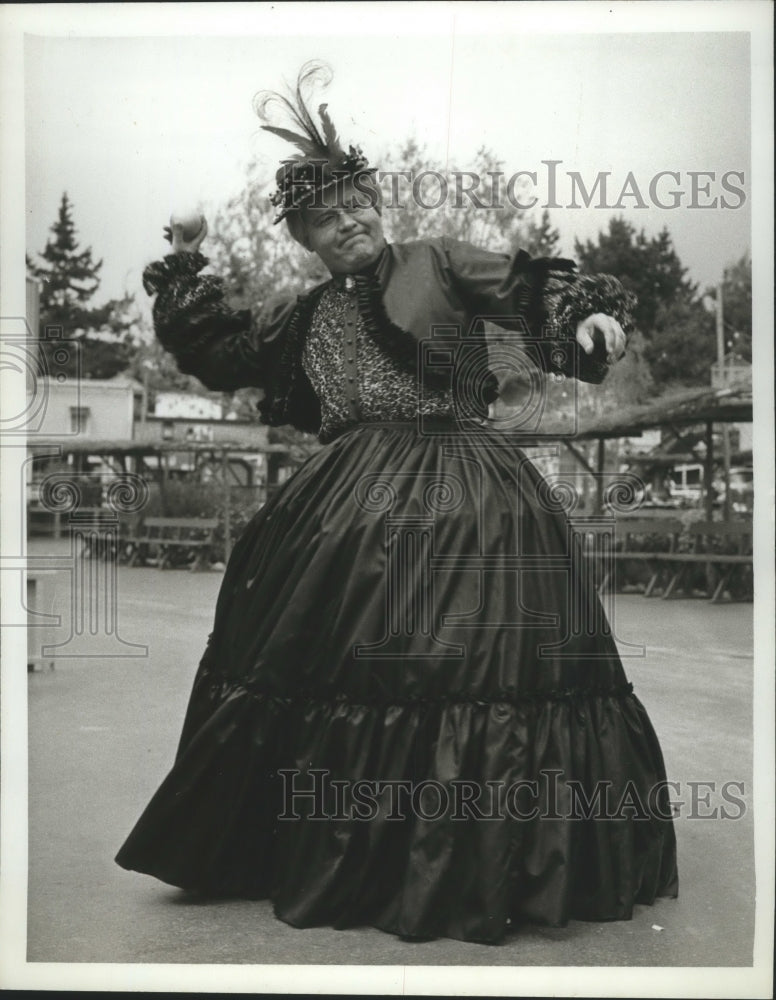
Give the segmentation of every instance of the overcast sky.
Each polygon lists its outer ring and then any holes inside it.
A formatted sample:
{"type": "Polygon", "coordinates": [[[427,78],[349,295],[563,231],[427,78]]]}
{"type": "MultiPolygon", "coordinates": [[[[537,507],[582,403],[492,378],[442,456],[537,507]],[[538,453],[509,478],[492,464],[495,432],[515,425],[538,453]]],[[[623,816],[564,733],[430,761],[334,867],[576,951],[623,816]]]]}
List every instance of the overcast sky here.
{"type": "MultiPolygon", "coordinates": [[[[609,202],[616,201],[630,171],[649,207],[635,209],[636,198],[624,198],[622,214],[651,234],[667,224],[690,275],[703,285],[717,282],[722,270],[750,247],[750,87],[749,36],[743,32],[602,33],[597,18],[582,19],[587,33],[566,33],[572,13],[602,13],[600,5],[568,4],[541,20],[532,9],[530,25],[519,5],[482,6],[476,17],[470,4],[418,9],[406,4],[274,7],[258,4],[223,11],[221,38],[210,30],[192,38],[196,21],[174,20],[135,19],[118,11],[112,37],[92,37],[98,23],[86,10],[64,38],[58,31],[29,34],[25,47],[27,249],[42,250],[64,189],[73,201],[80,240],[104,260],[102,296],[139,291],[141,268],[166,250],[159,234],[172,209],[198,203],[211,211],[242,186],[246,163],[256,154],[264,159],[268,182],[287,146],[260,130],[251,104],[255,92],[294,78],[301,63],[314,56],[328,61],[336,74],[325,99],[344,139],[360,142],[373,163],[412,134],[427,144],[432,157],[467,168],[483,143],[505,161],[506,172],[535,171],[540,205],[547,195],[545,160],[559,160],[558,202],[567,206],[571,193],[566,171],[578,171],[589,188],[600,171],[610,171],[609,202]],[[660,171],[678,171],[679,183],[664,178],[658,196],[670,203],[669,190],[682,191],[682,204],[675,210],[656,208],[649,195],[650,180],[660,171]],[[731,208],[692,208],[691,171],[713,172],[695,203],[724,198],[731,208]],[[745,195],[725,193],[720,180],[727,172],[745,195]]],[[[575,237],[591,237],[607,226],[611,208],[562,208],[550,212],[569,254],[575,237]]]]}

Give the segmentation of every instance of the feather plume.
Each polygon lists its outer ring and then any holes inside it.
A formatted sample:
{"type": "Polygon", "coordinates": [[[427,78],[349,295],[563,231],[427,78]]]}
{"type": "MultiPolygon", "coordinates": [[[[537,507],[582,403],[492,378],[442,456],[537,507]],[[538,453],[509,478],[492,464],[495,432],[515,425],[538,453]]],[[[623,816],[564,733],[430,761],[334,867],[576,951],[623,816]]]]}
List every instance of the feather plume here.
{"type": "Polygon", "coordinates": [[[325,158],[325,148],[313,142],[310,138],[293,132],[287,129],[275,126],[265,125],[261,128],[284,139],[297,147],[303,156],[291,157],[291,159],[318,159],[325,158]]]}
{"type": "Polygon", "coordinates": [[[302,65],[294,88],[286,85],[285,92],[267,91],[257,94],[254,100],[256,113],[264,123],[261,128],[288,142],[300,152],[284,157],[283,165],[276,173],[277,190],[269,196],[272,205],[280,210],[274,222],[279,222],[291,211],[299,207],[299,200],[311,197],[313,192],[337,183],[338,177],[367,170],[368,162],[360,147],[351,145],[345,150],[328,111],[328,104],[318,104],[319,125],[314,119],[310,111],[312,92],[318,87],[326,87],[331,82],[332,70],[324,64],[312,61],[302,65]],[[277,106],[285,120],[275,121],[271,113],[277,106]]]}
{"type": "Polygon", "coordinates": [[[330,67],[315,61],[310,61],[301,67],[294,90],[287,86],[287,93],[265,91],[256,96],[254,103],[256,113],[264,122],[262,129],[279,136],[297,147],[306,158],[321,160],[333,159],[345,155],[340,145],[336,130],[326,110],[327,104],[320,105],[319,112],[323,128],[323,134],[316,124],[308,107],[311,94],[318,87],[325,88],[331,82],[332,74],[330,67]],[[301,131],[296,132],[270,122],[270,111],[277,104],[291,124],[301,131]]]}
{"type": "Polygon", "coordinates": [[[327,110],[328,105],[324,103],[320,105],[318,111],[322,124],[324,137],[332,159],[343,159],[346,155],[333,122],[327,110]]]}

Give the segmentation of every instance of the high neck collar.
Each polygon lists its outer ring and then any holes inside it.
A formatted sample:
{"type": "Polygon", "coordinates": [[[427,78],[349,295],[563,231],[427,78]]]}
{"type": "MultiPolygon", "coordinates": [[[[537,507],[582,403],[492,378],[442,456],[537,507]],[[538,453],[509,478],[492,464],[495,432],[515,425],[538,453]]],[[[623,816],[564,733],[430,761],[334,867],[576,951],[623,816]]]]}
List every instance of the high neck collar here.
{"type": "Polygon", "coordinates": [[[331,280],[336,287],[342,289],[349,289],[355,286],[355,280],[356,276],[363,276],[367,277],[374,276],[385,262],[388,252],[388,244],[385,243],[377,257],[372,262],[365,266],[350,273],[339,273],[331,275],[331,280]]]}

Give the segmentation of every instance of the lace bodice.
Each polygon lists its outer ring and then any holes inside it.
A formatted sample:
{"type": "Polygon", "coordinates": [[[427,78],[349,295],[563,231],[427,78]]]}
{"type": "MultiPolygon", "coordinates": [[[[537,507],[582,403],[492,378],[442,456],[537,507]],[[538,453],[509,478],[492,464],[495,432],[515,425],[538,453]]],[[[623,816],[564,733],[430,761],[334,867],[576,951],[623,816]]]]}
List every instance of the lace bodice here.
{"type": "Polygon", "coordinates": [[[417,375],[406,370],[383,351],[369,334],[363,319],[354,307],[355,293],[333,284],[323,294],[315,310],[302,355],[302,365],[320,401],[322,416],[322,436],[328,437],[352,423],[385,420],[414,420],[419,413],[426,416],[445,417],[453,415],[453,405],[450,391],[420,385],[417,375]]]}

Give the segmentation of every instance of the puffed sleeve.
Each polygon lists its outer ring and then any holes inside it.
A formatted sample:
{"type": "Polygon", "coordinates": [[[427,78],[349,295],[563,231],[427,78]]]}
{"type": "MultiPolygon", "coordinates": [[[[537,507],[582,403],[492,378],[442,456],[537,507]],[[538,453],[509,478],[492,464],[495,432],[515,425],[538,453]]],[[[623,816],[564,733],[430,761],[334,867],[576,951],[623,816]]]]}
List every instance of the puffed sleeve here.
{"type": "Polygon", "coordinates": [[[513,255],[483,250],[466,242],[449,240],[445,244],[450,270],[461,295],[471,313],[507,329],[520,331],[531,340],[533,352],[544,371],[573,376],[588,382],[601,382],[607,373],[606,352],[598,349],[588,356],[576,341],[576,329],[579,322],[596,312],[606,313],[616,319],[626,332],[631,322],[632,296],[624,290],[618,280],[608,275],[576,275],[574,262],[561,258],[533,258],[522,249],[513,255]]]}
{"type": "Polygon", "coordinates": [[[149,295],[156,295],[153,310],[155,332],[162,346],[174,355],[181,372],[194,375],[209,389],[229,391],[248,386],[266,388],[272,378],[284,332],[296,305],[296,299],[280,301],[269,306],[254,318],[250,310],[234,310],[225,302],[223,280],[216,276],[198,274],[210,261],[198,251],[167,255],[163,260],[148,265],[143,272],[143,286],[149,295]]]}

